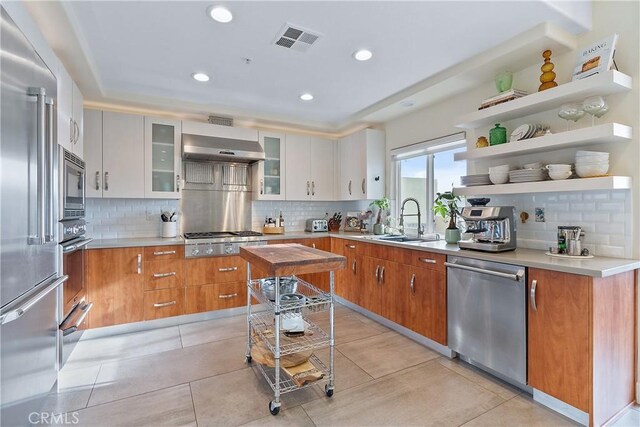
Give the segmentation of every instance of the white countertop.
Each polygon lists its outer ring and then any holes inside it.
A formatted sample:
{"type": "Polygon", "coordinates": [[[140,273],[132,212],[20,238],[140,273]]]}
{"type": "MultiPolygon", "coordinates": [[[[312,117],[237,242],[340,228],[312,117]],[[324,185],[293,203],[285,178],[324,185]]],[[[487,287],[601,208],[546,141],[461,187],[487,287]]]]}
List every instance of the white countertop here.
{"type": "MultiPolygon", "coordinates": [[[[606,277],[640,268],[640,260],[603,257],[596,256],[590,259],[564,259],[545,255],[545,251],[521,248],[511,251],[499,253],[492,253],[461,249],[456,245],[450,245],[443,241],[427,242],[418,244],[380,241],[373,239],[371,235],[344,232],[334,233],[313,233],[301,231],[294,231],[279,235],[264,235],[264,240],[303,239],[311,238],[334,237],[370,243],[457,256],[550,270],[595,277],[606,277]]],[[[185,244],[181,237],[172,238],[150,237],[143,238],[97,239],[87,245],[89,249],[173,245],[185,244]]]]}

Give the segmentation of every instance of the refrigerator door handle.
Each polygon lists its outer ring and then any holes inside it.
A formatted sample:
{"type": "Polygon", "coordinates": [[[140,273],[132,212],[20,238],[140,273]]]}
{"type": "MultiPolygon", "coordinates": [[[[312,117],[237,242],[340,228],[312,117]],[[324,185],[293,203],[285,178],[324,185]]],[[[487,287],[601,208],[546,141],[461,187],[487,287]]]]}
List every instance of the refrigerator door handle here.
{"type": "Polygon", "coordinates": [[[54,102],[52,98],[46,97],[45,101],[47,116],[47,139],[46,143],[47,151],[47,197],[47,207],[46,211],[47,219],[47,230],[45,238],[45,242],[51,242],[55,240],[54,232],[56,228],[55,222],[56,220],[55,213],[57,209],[54,200],[54,188],[53,169],[55,148],[54,125],[54,102]]]}
{"type": "Polygon", "coordinates": [[[33,245],[44,245],[46,242],[46,230],[47,226],[46,222],[47,200],[46,188],[48,183],[46,177],[48,168],[46,154],[47,148],[46,146],[47,142],[45,102],[46,89],[39,87],[30,87],[28,90],[28,96],[35,96],[37,100],[37,108],[36,130],[37,139],[36,143],[37,147],[37,198],[36,209],[37,223],[35,235],[30,233],[28,240],[28,244],[33,245]]]}
{"type": "Polygon", "coordinates": [[[56,279],[50,284],[27,301],[19,306],[5,313],[0,314],[0,324],[4,325],[20,318],[30,309],[35,305],[54,289],[63,283],[67,281],[68,277],[69,276],[65,275],[56,279]]]}

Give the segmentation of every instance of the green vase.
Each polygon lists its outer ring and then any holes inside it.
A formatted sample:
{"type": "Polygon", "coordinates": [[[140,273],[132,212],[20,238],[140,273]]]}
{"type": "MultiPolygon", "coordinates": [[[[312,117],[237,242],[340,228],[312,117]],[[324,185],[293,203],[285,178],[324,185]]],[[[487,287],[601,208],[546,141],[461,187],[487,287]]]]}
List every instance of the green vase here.
{"type": "Polygon", "coordinates": [[[501,93],[510,90],[512,86],[513,78],[513,73],[510,71],[504,71],[496,75],[495,79],[496,89],[501,93]]]}
{"type": "Polygon", "coordinates": [[[446,243],[451,244],[456,244],[461,238],[461,233],[459,229],[455,228],[451,229],[452,228],[447,228],[445,231],[445,239],[446,243]]]}
{"type": "Polygon", "coordinates": [[[495,124],[495,127],[491,129],[489,133],[490,135],[490,145],[492,146],[507,143],[506,128],[501,126],[499,124],[495,124]]]}

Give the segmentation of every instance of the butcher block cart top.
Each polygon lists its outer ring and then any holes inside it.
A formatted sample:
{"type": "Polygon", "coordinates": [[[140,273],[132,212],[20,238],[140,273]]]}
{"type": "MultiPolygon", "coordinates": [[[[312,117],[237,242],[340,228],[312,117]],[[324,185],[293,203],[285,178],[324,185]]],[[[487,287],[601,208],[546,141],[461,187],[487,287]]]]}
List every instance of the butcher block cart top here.
{"type": "Polygon", "coordinates": [[[265,272],[268,276],[288,276],[296,274],[301,274],[316,273],[336,270],[340,270],[346,268],[346,258],[342,256],[298,244],[275,244],[271,245],[240,247],[240,256],[251,264],[252,268],[265,272]]]}

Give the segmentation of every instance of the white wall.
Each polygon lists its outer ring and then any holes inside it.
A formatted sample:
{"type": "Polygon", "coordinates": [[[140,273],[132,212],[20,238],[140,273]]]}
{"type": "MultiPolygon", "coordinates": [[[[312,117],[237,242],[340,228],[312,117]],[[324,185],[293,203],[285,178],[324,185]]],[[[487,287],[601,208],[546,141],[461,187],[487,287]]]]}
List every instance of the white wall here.
{"type": "MultiPolygon", "coordinates": [[[[578,46],[583,46],[616,32],[620,35],[616,57],[616,61],[620,70],[634,78],[634,89],[628,93],[605,97],[611,109],[600,121],[605,122],[615,121],[633,126],[634,136],[632,141],[620,144],[594,145],[590,149],[611,152],[611,174],[632,176],[634,182],[632,191],[599,192],[600,197],[620,201],[619,211],[629,215],[632,220],[619,221],[616,233],[602,238],[600,244],[595,244],[600,236],[599,225],[610,226],[609,221],[597,221],[598,216],[585,215],[569,218],[564,214],[566,207],[562,203],[556,204],[549,199],[566,197],[561,194],[520,195],[516,197],[493,197],[494,201],[514,204],[520,211],[538,206],[538,200],[546,199],[548,218],[554,218],[553,224],[582,225],[596,233],[591,238],[596,254],[640,258],[640,226],[635,225],[640,221],[640,209],[638,205],[640,198],[640,110],[639,101],[640,67],[639,2],[596,1],[593,5],[593,30],[579,37],[578,46]],[[606,240],[616,242],[616,248],[607,248],[606,240]],[[621,246],[618,242],[618,235],[624,238],[621,246]]],[[[495,94],[494,82],[487,82],[474,90],[457,96],[449,100],[386,123],[387,150],[461,131],[453,125],[460,115],[476,110],[481,100],[495,94]]],[[[537,159],[547,163],[572,162],[575,151],[571,149],[499,160],[468,162],[468,173],[486,173],[489,166],[508,162],[516,167],[537,159]]],[[[550,124],[554,132],[566,131],[566,122],[557,117],[557,109],[504,123],[509,132],[522,123],[541,122],[550,124]]],[[[535,93],[539,84],[540,69],[538,65],[514,73],[514,86],[535,93]]],[[[566,54],[552,57],[557,75],[556,81],[560,84],[570,81],[577,53],[571,52],[566,54]]],[[[489,127],[467,131],[467,144],[474,147],[478,135],[488,136],[489,127]]],[[[522,239],[521,246],[539,247],[553,242],[546,233],[542,239],[522,239]]],[[[591,117],[585,117],[575,125],[572,121],[572,128],[591,126],[591,117]]],[[[394,194],[388,181],[387,194],[394,194]]],[[[549,232],[549,223],[541,231],[549,232]]]]}

